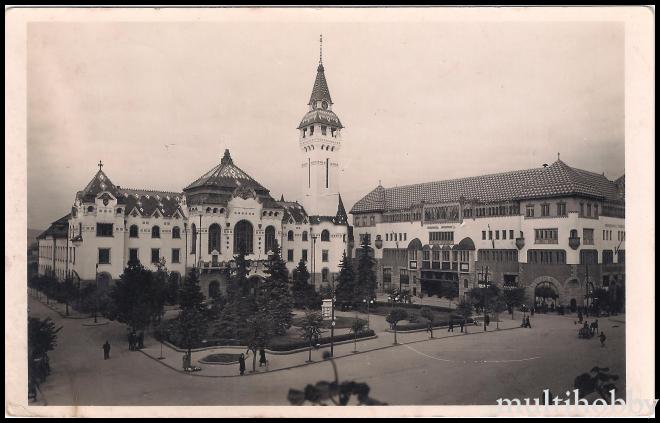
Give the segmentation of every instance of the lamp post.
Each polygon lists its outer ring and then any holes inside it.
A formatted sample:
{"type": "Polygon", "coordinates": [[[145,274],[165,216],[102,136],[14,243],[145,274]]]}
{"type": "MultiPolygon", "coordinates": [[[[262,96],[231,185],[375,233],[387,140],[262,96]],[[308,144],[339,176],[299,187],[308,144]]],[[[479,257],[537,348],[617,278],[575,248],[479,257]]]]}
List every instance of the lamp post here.
{"type": "Polygon", "coordinates": [[[94,323],[97,323],[97,318],[98,298],[98,287],[99,289],[98,280],[98,267],[99,263],[97,261],[95,268],[95,281],[96,287],[94,295],[94,323]]]}
{"type": "Polygon", "coordinates": [[[332,298],[331,306],[332,304],[331,311],[331,343],[330,356],[333,357],[334,347],[334,328],[336,323],[335,320],[335,299],[336,301],[335,294],[335,276],[333,273],[332,278],[332,295],[331,300],[332,298]]]}
{"type": "MultiPolygon", "coordinates": [[[[316,261],[315,248],[316,241],[318,237],[318,234],[312,234],[311,236],[313,241],[312,244],[312,279],[313,285],[316,289],[316,278],[315,265],[316,261]]],[[[333,311],[334,309],[334,301],[333,303],[333,311]]]]}
{"type": "Polygon", "coordinates": [[[373,303],[373,299],[363,299],[363,302],[366,303],[367,307],[367,328],[369,331],[370,327],[370,307],[369,309],[370,303],[373,303]]]}

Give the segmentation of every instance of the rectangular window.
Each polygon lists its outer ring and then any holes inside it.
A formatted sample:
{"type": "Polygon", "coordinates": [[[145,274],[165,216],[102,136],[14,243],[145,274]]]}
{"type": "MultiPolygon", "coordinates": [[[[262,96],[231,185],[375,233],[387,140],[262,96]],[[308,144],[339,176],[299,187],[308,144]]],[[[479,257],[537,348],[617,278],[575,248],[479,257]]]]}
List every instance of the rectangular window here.
{"type": "Polygon", "coordinates": [[[174,263],[180,263],[180,249],[176,248],[178,249],[172,249],[172,257],[171,262],[174,263]]]}
{"type": "Polygon", "coordinates": [[[598,208],[599,208],[598,204],[595,204],[594,207],[594,217],[597,218],[599,217],[599,212],[598,208]]]}
{"type": "Polygon", "coordinates": [[[488,233],[488,239],[491,240],[493,239],[493,235],[492,231],[489,230],[488,233]]]}
{"type": "Polygon", "coordinates": [[[383,284],[391,285],[392,273],[392,269],[390,268],[384,268],[383,271],[383,284]]]}
{"type": "Polygon", "coordinates": [[[509,232],[509,239],[514,239],[514,232],[515,231],[511,230],[509,232]]]}
{"type": "Polygon", "coordinates": [[[322,135],[326,135],[327,131],[327,127],[323,125],[321,127],[321,131],[322,135]]]}
{"type": "Polygon", "coordinates": [[[482,231],[482,240],[486,240],[486,231],[482,231]]]}
{"type": "Polygon", "coordinates": [[[580,253],[580,264],[597,264],[598,262],[598,255],[597,250],[581,250],[580,253]]]}
{"type": "Polygon", "coordinates": [[[566,204],[564,203],[558,203],[557,206],[557,215],[560,216],[566,216],[566,204]]]}
{"type": "Polygon", "coordinates": [[[605,264],[612,264],[613,262],[613,251],[611,250],[603,250],[602,255],[602,263],[605,264]]]}
{"type": "Polygon", "coordinates": [[[322,250],[322,262],[329,262],[329,250],[322,250]]]}
{"type": "Polygon", "coordinates": [[[294,250],[292,249],[288,249],[287,252],[287,261],[289,262],[293,262],[294,260],[294,250]]]}
{"type": "Polygon", "coordinates": [[[550,215],[550,205],[548,204],[542,204],[541,207],[541,215],[544,217],[546,217],[550,215]]]}
{"type": "Polygon", "coordinates": [[[302,252],[302,260],[306,262],[307,260],[308,262],[308,251],[307,249],[303,249],[302,252]]]}
{"type": "Polygon", "coordinates": [[[534,217],[534,206],[532,205],[528,205],[526,208],[526,217],[534,217]]]}
{"type": "Polygon", "coordinates": [[[592,229],[583,229],[583,243],[586,245],[593,245],[594,243],[594,230],[592,229]]]}
{"type": "Polygon", "coordinates": [[[96,236],[99,237],[112,237],[113,235],[113,224],[111,223],[97,223],[96,226],[96,236]]]}
{"type": "Polygon", "coordinates": [[[500,234],[499,230],[497,230],[495,231],[496,239],[499,240],[500,238],[500,234]]]}
{"type": "Polygon", "coordinates": [[[110,249],[108,248],[99,248],[98,253],[98,263],[101,264],[110,264],[110,258],[111,260],[110,253],[110,249]]]}
{"type": "Polygon", "coordinates": [[[131,248],[130,250],[129,248],[129,261],[132,262],[138,262],[139,260],[138,252],[139,250],[135,248],[131,248]]]}
{"type": "Polygon", "coordinates": [[[552,228],[550,229],[535,229],[535,243],[540,244],[554,244],[558,243],[558,228],[552,228]]]}
{"type": "Polygon", "coordinates": [[[400,284],[404,285],[408,285],[409,283],[409,274],[408,269],[402,268],[400,268],[400,284]]]}
{"type": "Polygon", "coordinates": [[[423,253],[423,260],[425,261],[429,261],[430,259],[430,251],[428,250],[424,250],[423,253]]]}
{"type": "Polygon", "coordinates": [[[160,252],[158,248],[152,248],[151,251],[151,263],[159,263],[160,259],[160,252]]]}
{"type": "Polygon", "coordinates": [[[590,217],[592,216],[592,207],[591,203],[587,203],[587,216],[590,217]]]}
{"type": "Polygon", "coordinates": [[[435,242],[449,244],[453,243],[454,237],[454,233],[451,231],[446,231],[442,232],[429,232],[429,241],[431,242],[435,242]]]}
{"type": "Polygon", "coordinates": [[[618,250],[617,255],[618,259],[618,263],[620,264],[625,263],[625,250],[618,250]]]}
{"type": "Polygon", "coordinates": [[[506,230],[502,230],[502,239],[505,239],[503,240],[507,239],[507,234],[506,230]]]}

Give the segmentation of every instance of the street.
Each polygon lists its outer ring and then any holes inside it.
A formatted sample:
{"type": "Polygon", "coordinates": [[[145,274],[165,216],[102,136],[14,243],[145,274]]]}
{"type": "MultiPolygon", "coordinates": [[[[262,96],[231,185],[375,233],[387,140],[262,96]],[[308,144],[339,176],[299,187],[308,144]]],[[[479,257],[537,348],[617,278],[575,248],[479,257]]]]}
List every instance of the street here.
{"type": "MultiPolygon", "coordinates": [[[[625,325],[621,317],[599,318],[600,328],[607,333],[606,347],[602,348],[596,338],[585,340],[577,338],[577,328],[570,316],[538,315],[532,318],[532,329],[515,328],[484,333],[474,327],[470,328],[470,335],[427,340],[420,334],[417,341],[391,347],[390,333],[378,333],[380,340],[388,340],[389,346],[378,350],[336,358],[340,381],[351,380],[368,383],[371,388],[370,396],[391,405],[443,405],[494,404],[498,398],[537,398],[545,388],[558,395],[573,389],[573,378],[595,366],[609,367],[612,373],[621,376],[616,386],[625,393],[625,325]]],[[[331,379],[333,375],[331,363],[326,362],[243,377],[198,377],[180,373],[139,352],[128,352],[125,326],[115,322],[100,326],[83,326],[84,320],[64,319],[30,296],[31,315],[42,318],[48,316],[64,327],[58,337],[58,346],[49,354],[52,373],[40,388],[42,395],[36,405],[288,405],[287,394],[290,388],[302,390],[308,384],[331,379]],[[103,360],[102,345],[107,339],[112,346],[109,360],[103,360]]],[[[399,342],[409,342],[404,336],[399,342]]],[[[350,344],[342,347],[352,349],[350,344]]]]}

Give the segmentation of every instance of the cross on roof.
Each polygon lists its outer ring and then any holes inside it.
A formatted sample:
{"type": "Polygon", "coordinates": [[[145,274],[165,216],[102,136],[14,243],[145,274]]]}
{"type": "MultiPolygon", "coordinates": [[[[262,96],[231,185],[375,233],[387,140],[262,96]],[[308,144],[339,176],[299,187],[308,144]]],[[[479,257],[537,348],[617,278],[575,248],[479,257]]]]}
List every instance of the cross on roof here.
{"type": "Polygon", "coordinates": [[[100,172],[102,169],[103,165],[101,159],[98,164],[100,172]]]}

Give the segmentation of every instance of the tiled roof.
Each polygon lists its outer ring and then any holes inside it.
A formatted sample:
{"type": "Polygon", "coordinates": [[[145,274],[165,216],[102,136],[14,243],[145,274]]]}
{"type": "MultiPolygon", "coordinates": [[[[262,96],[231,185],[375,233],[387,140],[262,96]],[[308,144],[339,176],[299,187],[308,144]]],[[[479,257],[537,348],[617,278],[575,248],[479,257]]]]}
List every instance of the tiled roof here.
{"type": "Polygon", "coordinates": [[[569,195],[579,195],[600,198],[608,201],[619,202],[623,200],[614,182],[609,180],[603,175],[570,167],[559,159],[551,166],[486,175],[410,185],[385,189],[379,186],[356,203],[350,213],[359,213],[392,210],[406,210],[423,202],[430,203],[456,202],[461,200],[478,201],[483,203],[498,202],[569,195]]]}
{"type": "Polygon", "coordinates": [[[103,171],[99,170],[96,174],[83,190],[77,193],[77,198],[85,202],[94,202],[98,194],[105,191],[109,192],[118,199],[120,196],[118,187],[114,185],[103,171]]]}
{"type": "Polygon", "coordinates": [[[284,223],[288,223],[292,218],[295,224],[302,224],[308,222],[309,220],[308,216],[303,206],[296,202],[278,201],[277,205],[284,209],[282,221],[284,223]]]}
{"type": "Polygon", "coordinates": [[[306,126],[317,123],[331,126],[339,128],[344,128],[337,116],[333,111],[320,109],[315,109],[307,112],[302,119],[298,129],[300,129],[306,126]]]}
{"type": "Polygon", "coordinates": [[[179,204],[182,198],[182,194],[173,192],[135,189],[122,189],[121,192],[124,199],[125,209],[125,214],[127,215],[133,212],[134,208],[142,216],[151,216],[157,211],[162,217],[172,217],[177,210],[181,216],[184,216],[179,204]]]}
{"type": "Polygon", "coordinates": [[[324,100],[330,103],[332,103],[331,97],[329,91],[328,85],[324,73],[324,68],[322,64],[319,64],[317,68],[317,73],[309,103],[308,104],[313,104],[317,101],[322,101],[324,100]]]}
{"type": "Polygon", "coordinates": [[[229,152],[229,150],[225,150],[224,156],[219,164],[183,189],[187,196],[188,204],[217,204],[226,205],[234,195],[239,195],[247,197],[253,195],[257,197],[266,208],[279,208],[276,201],[270,196],[269,191],[245,172],[234,164],[229,152]]]}
{"type": "Polygon", "coordinates": [[[43,232],[37,236],[37,239],[43,239],[48,236],[52,236],[55,238],[64,238],[68,236],[68,232],[69,228],[68,222],[71,217],[71,213],[70,213],[51,223],[48,229],[43,232]]]}

